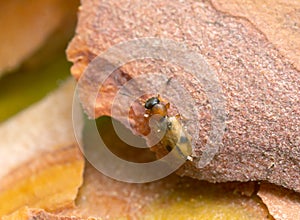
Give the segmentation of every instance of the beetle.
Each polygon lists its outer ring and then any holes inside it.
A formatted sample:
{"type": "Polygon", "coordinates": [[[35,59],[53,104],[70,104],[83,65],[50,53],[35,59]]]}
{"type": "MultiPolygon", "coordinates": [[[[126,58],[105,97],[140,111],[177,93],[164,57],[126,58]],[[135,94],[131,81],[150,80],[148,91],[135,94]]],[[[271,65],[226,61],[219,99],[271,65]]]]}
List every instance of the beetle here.
{"type": "Polygon", "coordinates": [[[160,115],[159,124],[160,128],[158,131],[164,130],[165,133],[160,142],[165,146],[166,150],[170,152],[173,151],[176,156],[188,161],[193,161],[193,157],[191,156],[192,152],[192,148],[191,139],[187,132],[182,125],[179,120],[179,115],[175,116],[168,116],[168,110],[170,106],[170,103],[163,104],[160,95],[149,98],[144,105],[146,112],[145,117],[149,117],[153,115],[160,115]]]}

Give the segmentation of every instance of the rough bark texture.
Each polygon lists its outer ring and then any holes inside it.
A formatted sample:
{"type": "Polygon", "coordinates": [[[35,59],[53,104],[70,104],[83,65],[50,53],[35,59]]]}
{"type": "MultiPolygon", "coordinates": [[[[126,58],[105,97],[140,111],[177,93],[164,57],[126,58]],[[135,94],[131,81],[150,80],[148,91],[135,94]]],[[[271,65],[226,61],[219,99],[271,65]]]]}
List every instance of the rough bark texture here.
{"type": "Polygon", "coordinates": [[[287,1],[281,0],[263,0],[259,1],[243,0],[231,0],[227,1],[217,0],[212,0],[212,2],[216,8],[216,9],[234,16],[239,16],[247,19],[260,30],[271,43],[275,45],[278,50],[299,70],[300,68],[300,59],[299,61],[300,53],[300,2],[296,0],[287,1]]]}
{"type": "MultiPolygon", "coordinates": [[[[223,144],[218,153],[210,164],[203,169],[199,169],[192,163],[184,165],[179,171],[180,174],[213,182],[263,180],[300,192],[300,111],[299,107],[300,97],[300,73],[296,68],[297,59],[289,60],[291,54],[281,52],[276,46],[284,44],[274,44],[259,29],[245,18],[218,11],[210,1],[150,1],[108,1],[86,0],[82,2],[76,34],[67,51],[69,60],[73,62],[72,73],[78,79],[85,68],[94,57],[116,43],[123,42],[133,38],[146,37],[156,37],[169,38],[179,42],[183,42],[203,56],[216,73],[221,83],[226,99],[226,130],[223,140],[223,144]]],[[[110,107],[115,93],[125,81],[149,70],[157,70],[160,74],[167,65],[153,62],[149,65],[141,62],[133,62],[124,66],[116,77],[110,79],[110,83],[103,87],[101,101],[97,105],[97,116],[110,115],[110,107]]],[[[194,151],[197,156],[201,155],[209,127],[210,118],[209,109],[209,103],[205,102],[205,95],[201,91],[201,85],[185,85],[189,88],[195,88],[191,92],[198,106],[200,116],[202,116],[200,138],[194,147],[194,151]]],[[[174,69],[171,75],[180,77],[186,74],[178,69],[174,69]]],[[[82,100],[85,106],[92,106],[87,98],[82,100]]],[[[294,25],[289,22],[285,25],[294,25]]],[[[286,43],[285,48],[290,48],[286,43]]],[[[297,16],[292,14],[288,16],[297,16]]],[[[282,30],[278,29],[276,33],[282,30]]]]}
{"type": "Polygon", "coordinates": [[[282,220],[291,220],[300,219],[300,199],[299,194],[296,193],[276,186],[264,183],[265,184],[262,184],[258,193],[258,194],[267,206],[270,213],[275,219],[282,220]]]}

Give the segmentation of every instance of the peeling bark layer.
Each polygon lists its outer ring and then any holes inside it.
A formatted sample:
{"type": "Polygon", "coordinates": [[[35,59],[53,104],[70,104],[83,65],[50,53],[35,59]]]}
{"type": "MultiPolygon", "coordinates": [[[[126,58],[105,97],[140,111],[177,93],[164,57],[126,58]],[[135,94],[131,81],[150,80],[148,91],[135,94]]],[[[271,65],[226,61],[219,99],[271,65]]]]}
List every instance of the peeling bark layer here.
{"type": "MultiPolygon", "coordinates": [[[[299,107],[300,99],[300,72],[291,63],[288,56],[282,56],[276,45],[272,44],[260,30],[246,19],[218,11],[209,1],[157,1],[145,2],[124,0],[107,2],[92,0],[82,2],[76,34],[67,51],[69,60],[73,62],[72,72],[75,78],[79,79],[84,70],[92,59],[115,44],[135,38],[148,37],[155,37],[168,38],[179,42],[183,42],[190,48],[203,56],[207,62],[215,71],[221,84],[226,100],[226,130],[221,147],[211,163],[207,166],[201,169],[196,168],[195,164],[186,164],[177,173],[213,182],[238,181],[255,181],[264,180],[300,192],[300,111],[299,107]]],[[[120,73],[116,73],[102,89],[96,111],[97,116],[110,115],[112,99],[123,82],[144,72],[155,69],[159,73],[166,74],[164,69],[168,69],[164,63],[146,62],[133,62],[122,67],[120,73]]],[[[200,157],[203,151],[203,146],[207,141],[207,134],[210,128],[210,103],[206,101],[200,85],[190,86],[186,84],[187,88],[194,88],[191,92],[199,110],[198,115],[202,117],[199,139],[194,147],[195,156],[200,157]]],[[[175,77],[185,77],[185,73],[177,69],[173,69],[171,75],[175,77]]],[[[93,105],[88,99],[82,99],[85,107],[93,105]]]]}

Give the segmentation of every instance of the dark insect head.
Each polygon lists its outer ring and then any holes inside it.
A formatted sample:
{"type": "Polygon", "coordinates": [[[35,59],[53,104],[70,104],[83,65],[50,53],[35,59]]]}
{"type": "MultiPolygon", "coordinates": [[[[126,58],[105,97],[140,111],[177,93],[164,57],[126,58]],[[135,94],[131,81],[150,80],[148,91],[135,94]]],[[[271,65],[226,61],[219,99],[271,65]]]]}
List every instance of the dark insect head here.
{"type": "Polygon", "coordinates": [[[146,109],[151,109],[156,105],[160,103],[160,99],[159,101],[158,97],[154,97],[150,98],[146,101],[144,106],[145,106],[146,109]]]}
{"type": "Polygon", "coordinates": [[[164,117],[167,116],[167,111],[169,107],[169,104],[165,104],[160,102],[160,96],[158,95],[157,97],[153,97],[148,99],[145,103],[144,107],[148,110],[148,114],[149,116],[154,115],[159,115],[164,117]]]}

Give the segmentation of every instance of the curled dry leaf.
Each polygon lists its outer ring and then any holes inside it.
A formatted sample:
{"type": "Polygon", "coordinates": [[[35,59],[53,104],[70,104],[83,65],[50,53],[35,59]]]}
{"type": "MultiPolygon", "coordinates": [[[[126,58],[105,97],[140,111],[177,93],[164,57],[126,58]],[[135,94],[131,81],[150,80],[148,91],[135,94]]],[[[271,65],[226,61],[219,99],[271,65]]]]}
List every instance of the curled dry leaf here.
{"type": "Polygon", "coordinates": [[[0,200],[1,204],[0,211],[0,216],[11,213],[26,205],[32,207],[45,209],[51,211],[61,208],[70,207],[74,206],[74,201],[76,197],[78,189],[82,183],[83,159],[80,150],[79,150],[76,145],[56,150],[50,153],[37,154],[35,158],[30,158],[27,163],[21,165],[4,177],[0,184],[0,200]]]}
{"type": "MultiPolygon", "coordinates": [[[[94,0],[82,1],[76,35],[70,44],[67,52],[69,60],[73,62],[72,73],[78,80],[92,59],[115,44],[135,38],[146,37],[157,37],[171,39],[179,42],[183,42],[191,49],[202,55],[219,79],[226,101],[226,129],[220,149],[209,165],[200,169],[194,163],[185,164],[177,173],[213,182],[238,181],[253,181],[264,180],[300,192],[300,142],[299,138],[300,128],[300,111],[299,107],[300,97],[300,72],[292,66],[287,57],[282,56],[278,50],[259,29],[246,19],[218,11],[210,2],[194,1],[157,1],[145,2],[124,0],[107,2],[94,0]]],[[[96,104],[96,117],[104,115],[111,115],[111,105],[117,91],[128,79],[134,78],[143,73],[155,72],[170,77],[176,78],[188,90],[195,101],[200,124],[199,138],[195,139],[194,153],[197,159],[201,157],[204,147],[208,140],[208,134],[210,130],[211,114],[211,104],[203,89],[203,85],[195,83],[190,76],[179,67],[170,66],[163,62],[154,62],[150,60],[130,62],[115,71],[102,87],[96,104]]],[[[86,110],[92,118],[94,107],[93,102],[87,93],[81,97],[86,110]]],[[[133,127],[138,131],[142,123],[135,118],[136,113],[132,118],[133,127]]],[[[93,78],[82,85],[88,92],[93,86],[93,78]]],[[[170,113],[175,114],[176,110],[171,109],[170,113]]],[[[140,108],[139,112],[144,110],[140,108]]]]}
{"type": "Polygon", "coordinates": [[[72,97],[74,89],[74,82],[70,79],[58,89],[39,102],[15,116],[4,122],[0,126],[0,164],[3,168],[0,172],[0,217],[10,214],[26,205],[32,208],[43,208],[47,210],[55,210],[61,208],[73,206],[78,190],[82,183],[83,179],[84,159],[77,145],[73,132],[71,117],[72,97]]]}
{"type": "Polygon", "coordinates": [[[84,218],[73,216],[69,216],[57,215],[49,213],[44,210],[40,209],[36,209],[25,207],[15,212],[10,215],[6,216],[3,217],[2,220],[16,220],[14,219],[21,220],[26,220],[30,219],[39,220],[46,220],[44,219],[51,220],[98,220],[96,219],[100,220],[102,219],[94,218],[84,218]]]}

